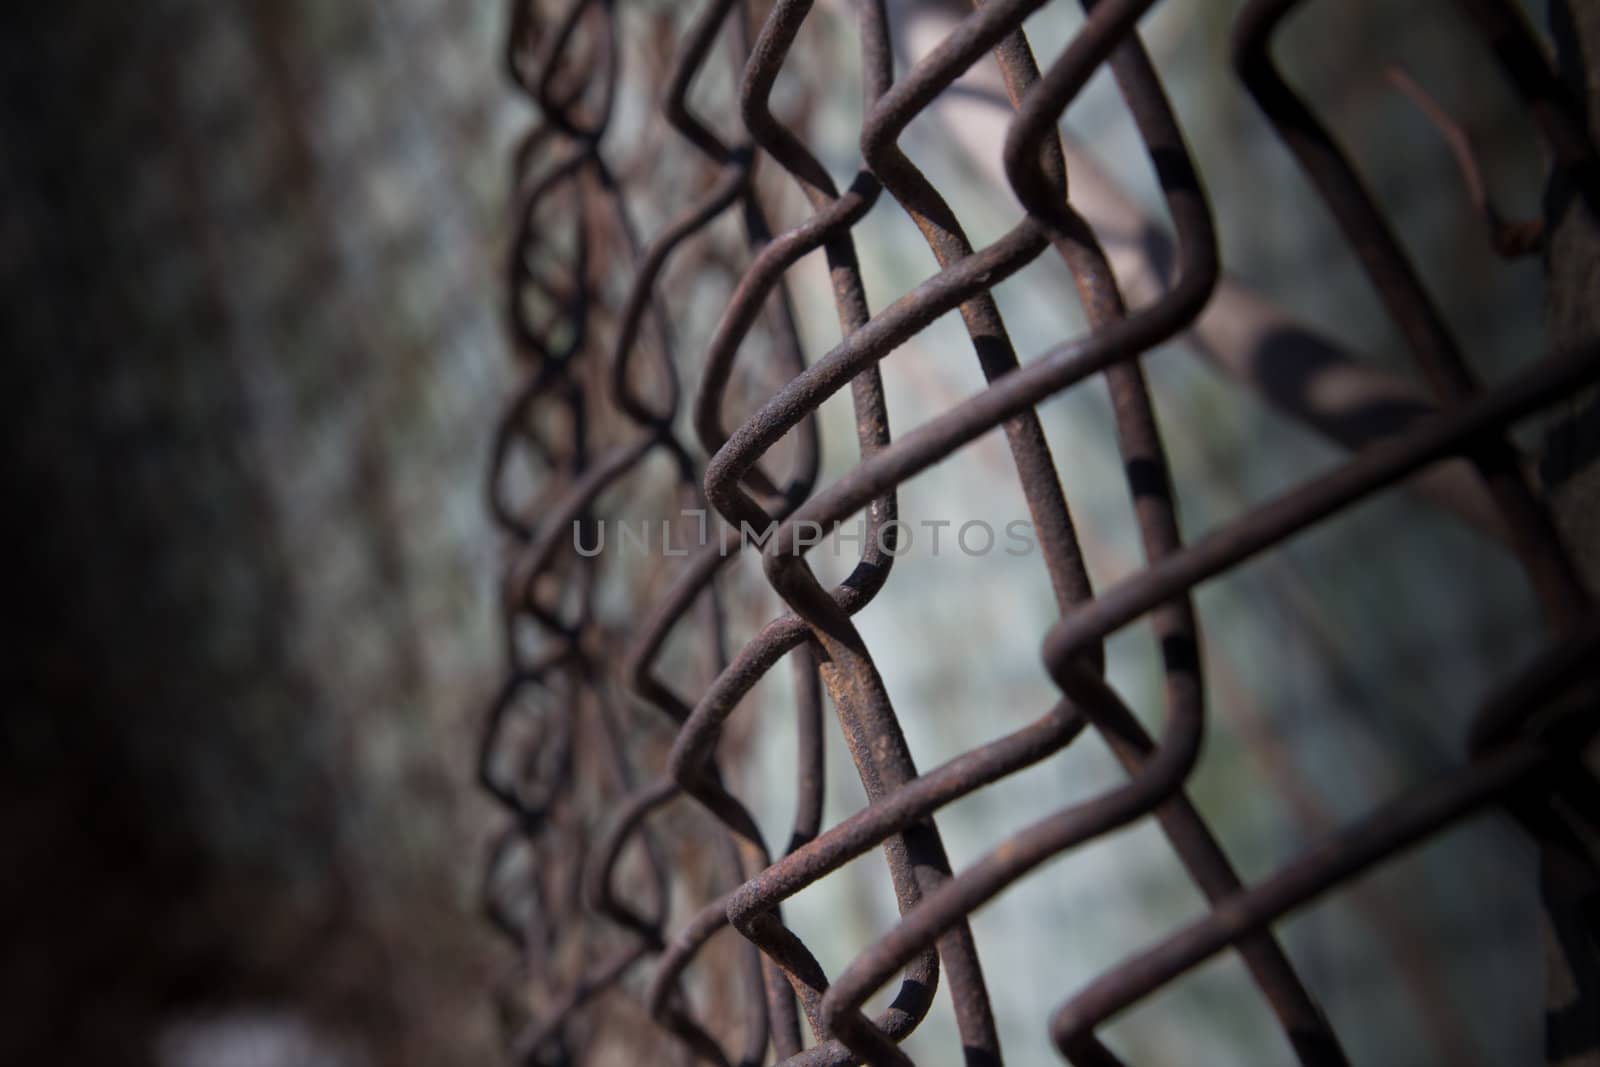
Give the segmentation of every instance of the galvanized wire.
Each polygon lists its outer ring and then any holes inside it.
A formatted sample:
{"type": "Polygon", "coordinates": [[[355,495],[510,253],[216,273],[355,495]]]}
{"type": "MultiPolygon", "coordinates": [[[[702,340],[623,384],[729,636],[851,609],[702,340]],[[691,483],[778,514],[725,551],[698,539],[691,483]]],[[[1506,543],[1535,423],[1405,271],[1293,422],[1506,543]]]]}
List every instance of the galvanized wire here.
{"type": "MultiPolygon", "coordinates": [[[[535,1010],[514,1043],[522,1062],[579,1062],[595,1040],[597,1004],[621,993],[677,1042],[671,1054],[721,1064],[909,1064],[898,1043],[925,1017],[940,979],[950,985],[965,1063],[1000,1064],[998,1033],[968,916],[1047,860],[1150,816],[1211,906],[1207,913],[1074,992],[1047,1022],[1058,1050],[1075,1065],[1121,1062],[1095,1035],[1099,1024],[1223,949],[1238,952],[1302,1064],[1344,1064],[1340,1042],[1270,929],[1284,914],[1475,810],[1502,804],[1548,849],[1592,828],[1594,782],[1576,755],[1592,730],[1600,620],[1505,428],[1600,375],[1594,346],[1535,360],[1510,381],[1484,389],[1352,165],[1272,63],[1270,40],[1297,0],[1251,0],[1236,20],[1233,57],[1240,77],[1331,210],[1431,388],[1439,412],[1188,545],[1178,534],[1169,470],[1139,357],[1185,330],[1205,307],[1220,272],[1209,201],[1136,25],[1154,0],[1086,0],[1083,27],[1041,73],[1021,25],[1043,0],[997,0],[977,6],[939,46],[896,80],[883,0],[854,4],[863,75],[862,167],[844,190],[770,101],[813,4],[776,0],[756,30],[739,0],[705,0],[677,39],[671,17],[602,0],[568,0],[558,8],[514,0],[506,67],[543,116],[516,154],[516,226],[508,271],[510,327],[526,378],[498,426],[488,493],[514,551],[503,589],[510,673],[484,733],[480,779],[515,818],[494,850],[485,889],[491,916],[524,951],[535,1010]],[[1469,764],[1416,787],[1254,885],[1245,885],[1183,791],[1207,727],[1194,587],[1443,457],[1467,457],[1484,479],[1550,627],[1549,651],[1476,713],[1469,764]],[[925,772],[917,769],[855,613],[891,588],[898,486],[998,426],[1005,433],[1061,617],[1043,638],[1043,661],[1062,696],[1030,725],[925,772]],[[1057,123],[1100,66],[1108,64],[1150,159],[1178,240],[1177,270],[1161,298],[1130,313],[1094,231],[1074,207],[1057,123]],[[1005,141],[1004,169],[1027,214],[1007,234],[976,249],[943,196],[897,145],[905,127],[973,64],[993,52],[1016,110],[1005,141]],[[1103,374],[1147,565],[1106,590],[1093,590],[1037,409],[1048,397],[1103,374]],[[952,870],[933,815],[942,807],[1061,750],[1088,728],[1100,734],[1129,773],[1124,785],[1031,823],[964,869],[952,870]],[[665,566],[664,593],[633,575],[631,626],[601,622],[595,603],[609,556],[580,550],[599,533],[599,500],[659,457],[673,470],[678,504],[712,509],[710,542],[665,566]],[[658,20],[662,121],[705,160],[687,202],[643,241],[616,167],[652,164],[653,147],[611,139],[620,72],[619,18],[658,20]],[[794,665],[799,721],[793,831],[776,853],[722,774],[717,745],[736,706],[786,656],[794,665]],[[901,921],[832,976],[781,916],[785,899],[881,846],[901,921]],[[988,387],[898,438],[890,435],[880,362],[944,313],[958,310],[988,387]],[[1053,253],[1069,268],[1091,328],[1022,363],[990,291],[1032,261],[1053,253]],[[874,313],[861,280],[853,229],[886,192],[914,221],[940,266],[933,276],[874,313]],[[1144,619],[1158,636],[1164,678],[1165,727],[1152,738],[1104,676],[1104,639],[1144,619]],[[728,656],[719,573],[753,546],[787,610],[728,656]],[[805,366],[785,284],[788,268],[820,248],[827,260],[841,341],[805,366]],[[698,277],[726,277],[732,287],[704,353],[673,348],[685,311],[660,299],[668,261],[685,262],[698,277]],[[834,826],[822,827],[822,690],[826,690],[870,803],[834,826]],[[739,79],[736,138],[688,106],[689,90],[726,38],[739,79]],[[848,386],[860,461],[819,488],[818,408],[848,386]],[[864,513],[867,521],[855,570],[829,590],[807,564],[808,534],[864,513]],[[723,1018],[697,1018],[688,992],[708,945],[729,925],[738,946],[723,1018]],[[737,426],[723,423],[736,366],[759,358],[781,371],[781,385],[737,426]],[[792,179],[814,214],[773,236],[758,197],[757,168],[792,179]],[[666,643],[680,628],[711,661],[710,681],[687,695],[658,672],[666,643]],[[656,832],[671,808],[696,804],[721,827],[705,849],[673,849],[656,832]],[[713,237],[724,215],[743,221],[743,251],[713,237]],[[875,1019],[861,1007],[899,974],[898,995],[875,1019]],[[675,926],[671,897],[693,887],[700,896],[675,926]],[[769,468],[778,442],[788,441],[789,471],[769,468]]],[[[1520,16],[1501,0],[1462,0],[1462,14],[1483,33],[1559,165],[1592,180],[1596,156],[1578,115],[1520,16]]]]}

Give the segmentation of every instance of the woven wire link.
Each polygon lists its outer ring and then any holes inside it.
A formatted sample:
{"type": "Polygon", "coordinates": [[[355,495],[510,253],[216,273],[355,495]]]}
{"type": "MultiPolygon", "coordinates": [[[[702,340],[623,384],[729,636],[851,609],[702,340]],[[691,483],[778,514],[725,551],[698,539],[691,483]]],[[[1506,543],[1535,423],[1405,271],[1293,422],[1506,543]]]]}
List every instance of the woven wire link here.
{"type": "MultiPolygon", "coordinates": [[[[1210,910],[1072,993],[1046,1022],[1059,1053],[1076,1065],[1121,1063],[1095,1033],[1101,1023],[1224,949],[1237,952],[1302,1064],[1344,1064],[1340,1042],[1270,930],[1289,911],[1475,811],[1502,804],[1545,846],[1584,828],[1593,781],[1575,755],[1591,731],[1600,622],[1505,429],[1600,375],[1593,347],[1531,361],[1506,383],[1482,387],[1349,160],[1274,66],[1269,45],[1296,0],[1250,0],[1235,22],[1232,57],[1239,76],[1332,212],[1431,389],[1439,412],[1189,544],[1180,538],[1167,462],[1139,357],[1183,332],[1206,306],[1220,271],[1209,201],[1136,25],[1153,0],[1098,0],[1067,47],[1040,67],[1021,25],[1043,0],[994,0],[977,6],[937,48],[896,78],[884,3],[852,4],[862,69],[861,168],[844,189],[770,102],[813,9],[809,0],[701,0],[690,19],[607,0],[513,1],[505,66],[542,116],[516,151],[514,232],[507,276],[511,330],[525,378],[497,426],[488,495],[512,547],[503,594],[509,673],[482,737],[480,782],[514,817],[493,849],[484,887],[488,914],[524,954],[532,1014],[514,1040],[521,1062],[583,1062],[621,1010],[672,1039],[631,1048],[641,1063],[675,1057],[722,1064],[909,1064],[898,1043],[924,1019],[940,981],[951,989],[964,1063],[1000,1064],[998,1032],[968,916],[1047,860],[1147,817],[1155,820],[1210,910]],[[1475,713],[1467,764],[1415,787],[1253,885],[1245,885],[1183,790],[1207,728],[1194,587],[1441,458],[1463,456],[1480,472],[1550,628],[1548,650],[1475,713]],[[996,427],[1004,431],[1060,615],[1041,652],[1060,699],[1029,725],[927,771],[916,768],[872,654],[851,618],[877,596],[893,596],[897,487],[996,427]],[[1057,122],[1100,67],[1108,65],[1158,180],[1179,250],[1170,285],[1153,303],[1129,311],[1094,230],[1075,209],[1057,122]],[[1025,217],[987,247],[975,248],[942,195],[897,144],[907,125],[972,65],[993,53],[1014,105],[1003,166],[1025,217]],[[1095,375],[1105,379],[1146,566],[1106,589],[1092,588],[1037,405],[1095,375]],[[1101,735],[1128,773],[1122,786],[1037,819],[961,871],[952,869],[933,816],[942,807],[1058,752],[1087,730],[1101,735]],[[787,841],[769,842],[723,775],[725,726],[740,701],[786,657],[792,663],[798,718],[793,828],[787,841]],[[708,544],[625,575],[631,623],[619,629],[596,610],[612,555],[581,550],[601,535],[602,503],[653,463],[671,471],[672,489],[641,497],[663,517],[703,508],[712,516],[708,544]],[[881,850],[901,920],[831,976],[782,917],[783,901],[872,850],[881,850]],[[879,363],[948,311],[958,311],[988,387],[908,432],[891,435],[879,363]],[[1058,255],[1071,274],[1091,329],[1022,362],[990,290],[1034,260],[1058,255]],[[935,275],[882,307],[868,306],[854,228],[885,197],[909,214],[939,264],[935,275]],[[1164,680],[1164,727],[1152,738],[1104,675],[1105,638],[1135,623],[1155,630],[1164,680]],[[825,255],[840,328],[838,344],[806,366],[784,274],[817,249],[825,255]],[[786,609],[740,648],[726,649],[726,568],[753,550],[786,609]],[[836,825],[822,827],[823,692],[828,696],[870,803],[836,825]],[[848,389],[860,461],[842,477],[819,487],[819,406],[848,389]],[[808,533],[865,514],[866,532],[853,571],[829,589],[807,564],[808,533]],[[674,346],[698,304],[661,296],[668,268],[713,292],[717,319],[705,352],[674,346]],[[793,182],[813,214],[774,235],[759,198],[761,183],[793,182]],[[719,63],[737,87],[737,109],[701,116],[689,103],[692,87],[719,63]],[[619,19],[653,20],[654,66],[623,72],[619,19]],[[618,108],[621,78],[642,77],[661,104],[642,126],[618,108]],[[688,846],[665,830],[686,804],[715,824],[688,846]],[[660,151],[663,137],[681,138],[700,160],[692,173],[676,173],[660,151]],[[702,654],[700,682],[663,652],[676,633],[702,654]],[[895,998],[874,1018],[862,1005],[899,976],[895,998]],[[709,987],[717,1017],[698,1017],[688,990],[709,987]],[[637,204],[622,190],[641,172],[653,203],[637,204]],[[774,383],[765,395],[749,393],[754,362],[774,383]],[[725,412],[748,399],[755,414],[730,426],[725,412]]],[[[1536,42],[1513,9],[1498,0],[1462,0],[1460,15],[1485,36],[1559,165],[1593,177],[1595,150],[1536,42]]]]}

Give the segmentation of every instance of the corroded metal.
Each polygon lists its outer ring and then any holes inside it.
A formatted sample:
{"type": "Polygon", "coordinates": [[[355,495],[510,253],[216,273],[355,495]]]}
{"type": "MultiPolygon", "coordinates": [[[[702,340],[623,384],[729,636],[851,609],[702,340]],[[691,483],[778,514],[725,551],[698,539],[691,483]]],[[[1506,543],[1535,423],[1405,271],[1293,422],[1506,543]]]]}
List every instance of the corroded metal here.
{"type": "MultiPolygon", "coordinates": [[[[1344,1064],[1340,1043],[1270,931],[1276,918],[1475,809],[1503,803],[1542,840],[1593,783],[1574,755],[1592,728],[1600,623],[1504,428],[1600,375],[1595,348],[1541,358],[1495,389],[1483,389],[1350,162],[1272,64],[1269,44],[1296,0],[1251,0],[1237,18],[1234,59],[1243,81],[1329,206],[1433,390],[1439,412],[1188,545],[1179,536],[1167,464],[1139,358],[1195,321],[1220,275],[1209,203],[1136,25],[1153,0],[1099,0],[1068,47],[1040,71],[1021,26],[1043,0],[985,2],[897,81],[882,0],[854,3],[864,85],[860,170],[844,189],[769,103],[813,4],[775,0],[757,28],[740,0],[704,0],[687,20],[607,0],[513,1],[507,69],[542,117],[516,154],[516,221],[508,274],[511,331],[525,376],[496,431],[490,503],[514,550],[503,591],[510,673],[483,735],[481,782],[515,819],[494,847],[485,885],[490,916],[520,947],[546,998],[514,1044],[524,1063],[583,1060],[589,1010],[612,993],[633,999],[677,1043],[654,1053],[725,1064],[909,1064],[897,1043],[924,1018],[939,982],[951,988],[965,1063],[1000,1064],[999,1040],[968,915],[1048,859],[1146,817],[1155,819],[1211,910],[1074,993],[1047,1022],[1060,1052],[1076,1065],[1120,1062],[1094,1035],[1098,1024],[1217,952],[1237,950],[1303,1064],[1344,1064]],[[1466,456],[1483,476],[1550,626],[1551,648],[1517,683],[1484,704],[1472,733],[1472,761],[1373,813],[1255,885],[1245,885],[1183,791],[1207,725],[1193,587],[1444,456],[1466,456]],[[996,427],[1004,431],[1061,614],[1041,653],[1061,699],[1030,725],[925,772],[917,768],[854,613],[892,588],[897,486],[996,427]],[[1100,66],[1108,64],[1158,177],[1179,249],[1172,283],[1155,303],[1129,312],[1092,227],[1074,210],[1057,121],[1100,66]],[[1005,142],[1004,169],[1026,216],[988,247],[975,248],[942,195],[896,144],[909,122],[986,53],[996,56],[1016,111],[1005,142]],[[1106,590],[1092,589],[1036,405],[1095,375],[1105,376],[1147,566],[1106,590]],[[677,502],[713,513],[712,540],[666,567],[624,630],[599,622],[594,602],[607,557],[574,551],[572,532],[594,529],[601,499],[659,458],[673,474],[677,502]],[[1035,821],[963,870],[951,870],[934,817],[939,808],[1063,749],[1086,729],[1100,733],[1129,773],[1124,785],[1035,821]],[[619,19],[653,19],[664,46],[659,123],[704,158],[692,195],[665,199],[682,207],[641,240],[614,165],[643,154],[609,142],[620,71],[619,19]],[[775,852],[719,768],[718,743],[739,701],[786,657],[793,665],[799,719],[793,830],[775,852]],[[901,921],[831,977],[781,916],[786,898],[876,848],[881,848],[901,921]],[[879,362],[947,311],[958,311],[988,387],[904,435],[891,437],[879,362]],[[1030,262],[1053,253],[1070,269],[1091,330],[1020,362],[990,290],[1030,262]],[[872,312],[858,268],[853,227],[887,194],[915,221],[940,268],[920,286],[872,312]],[[1165,727],[1151,738],[1104,676],[1102,642],[1118,629],[1144,620],[1155,630],[1165,671],[1165,727]],[[759,546],[766,578],[788,609],[729,653],[718,577],[750,544],[740,527],[773,531],[759,546]],[[796,334],[784,272],[816,249],[826,256],[841,333],[838,345],[807,367],[796,334]],[[659,283],[671,263],[730,286],[706,352],[681,351],[659,283]],[[822,827],[822,691],[828,694],[870,803],[835,826],[822,827]],[[868,524],[854,571],[831,590],[807,566],[805,533],[864,513],[868,524]],[[817,409],[847,387],[855,414],[859,463],[820,488],[817,409]],[[714,1019],[697,1017],[686,980],[717,937],[735,944],[731,997],[714,1019]],[[738,113],[702,118],[687,103],[696,76],[716,60],[719,41],[731,47],[738,113]],[[711,663],[707,682],[689,693],[658,671],[669,636],[683,627],[711,663]],[[736,426],[724,421],[738,363],[765,360],[782,382],[736,426]],[[757,171],[794,183],[814,214],[773,235],[758,197],[757,171]],[[680,805],[697,805],[720,829],[690,857],[664,845],[654,827],[680,805]],[[709,237],[721,218],[736,216],[745,240],[732,254],[709,237]],[[899,975],[898,995],[875,1019],[861,1006],[899,975]],[[699,895],[686,922],[667,921],[690,881],[699,895]],[[773,471],[768,453],[787,440],[788,471],[773,471]],[[518,487],[509,472],[517,462],[536,472],[518,487]]],[[[1464,15],[1483,32],[1559,165],[1592,176],[1595,153],[1572,106],[1516,12],[1497,0],[1463,0],[1464,15]]]]}

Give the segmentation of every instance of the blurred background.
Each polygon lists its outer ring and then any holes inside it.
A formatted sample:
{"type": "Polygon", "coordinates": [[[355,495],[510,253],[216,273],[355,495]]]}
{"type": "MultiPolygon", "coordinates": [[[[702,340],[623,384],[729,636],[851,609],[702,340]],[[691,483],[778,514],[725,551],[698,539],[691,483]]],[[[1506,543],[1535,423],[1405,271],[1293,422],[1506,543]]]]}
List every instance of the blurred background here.
{"type": "MultiPolygon", "coordinates": [[[[2,1061],[157,1065],[497,1063],[505,1040],[488,991],[513,963],[479,917],[476,880],[493,819],[471,780],[475,736],[504,667],[495,600],[503,549],[483,503],[492,422],[515,382],[503,315],[511,148],[533,117],[502,80],[506,6],[401,0],[155,0],[132,6],[67,0],[0,15],[0,254],[10,645],[0,771],[2,1061]]],[[[1473,702],[1525,662],[1542,637],[1532,601],[1507,551],[1419,494],[1396,491],[1362,505],[1199,591],[1213,723],[1190,793],[1249,883],[1427,774],[1459,763],[1473,702]]],[[[1481,375],[1492,380],[1550,348],[1542,260],[1496,257],[1440,134],[1385,74],[1400,67],[1468,125],[1495,200],[1513,217],[1540,214],[1546,165],[1519,109],[1450,3],[1311,5],[1291,22],[1277,54],[1366,174],[1481,375]]],[[[1504,820],[1487,816],[1456,829],[1282,925],[1284,943],[1361,1065],[1534,1063],[1542,1048],[1542,973],[1532,852],[1504,820]]],[[[1144,30],[1212,197],[1225,264],[1239,282],[1372,367],[1413,379],[1403,347],[1325,212],[1224,61],[1234,0],[1160,4],[1144,30]]],[[[1053,701],[1037,648],[1055,613],[1039,558],[911,553],[860,620],[922,768],[1031,721],[1053,701]]],[[[974,918],[1010,1063],[1054,1064],[1044,1020],[1090,976],[1201,910],[1160,833],[1143,825],[1051,863],[974,918]]],[[[1343,452],[1179,341],[1146,360],[1189,538],[1334,465],[1343,452]]],[[[1115,1022],[1107,1040],[1140,1064],[1277,1064],[1289,1054],[1235,959],[1222,958],[1115,1022]]],[[[1103,387],[1094,382],[1040,409],[1099,588],[1141,566],[1103,387]]],[[[954,805],[938,817],[957,870],[1005,834],[1122,779],[1105,749],[1086,737],[1061,755],[954,805]]],[[[775,100],[809,123],[812,145],[842,185],[856,171],[860,89],[853,30],[839,9],[820,4],[775,100]]],[[[919,118],[904,141],[982,246],[1021,214],[982,156],[982,101],[919,118]]],[[[888,882],[872,855],[795,899],[790,918],[831,973],[895,918],[888,882]]],[[[893,422],[902,433],[983,384],[958,321],[947,316],[883,364],[893,422]]],[[[902,519],[1026,515],[1002,439],[992,434],[902,490],[902,519]]],[[[780,841],[792,806],[792,724],[784,686],[764,684],[741,715],[761,718],[730,778],[780,841]]],[[[1066,117],[1066,128],[1138,210],[1161,220],[1154,181],[1110,80],[1102,75],[1066,117]]],[[[1084,328],[1060,264],[1047,256],[996,291],[1023,361],[1084,328]]],[[[874,309],[934,272],[907,216],[886,197],[856,232],[874,309]]],[[[665,2],[624,5],[624,124],[650,122],[649,29],[693,13],[665,2]]],[[[1134,627],[1109,645],[1111,679],[1154,729],[1161,704],[1153,639],[1134,627]]],[[[802,338],[812,360],[837,340],[824,269],[812,257],[793,272],[802,338]]],[[[865,803],[837,730],[830,732],[826,825],[865,803]]],[[[1058,54],[1082,16],[1058,3],[1027,23],[1041,62],[1058,54]]],[[[824,407],[824,480],[855,462],[848,408],[824,407]]],[[[944,998],[907,1049],[936,1064],[955,1032],[944,998]]],[[[912,31],[944,4],[894,4],[901,64],[928,46],[912,31]]],[[[779,228],[810,213],[775,171],[767,195],[779,228]]],[[[633,195],[646,234],[682,204],[650,202],[647,169],[633,195]]],[[[696,88],[700,108],[728,117],[731,71],[696,88]]],[[[703,351],[718,308],[686,318],[679,352],[703,351]]],[[[760,599],[743,609],[752,627],[778,610],[760,599]]]]}

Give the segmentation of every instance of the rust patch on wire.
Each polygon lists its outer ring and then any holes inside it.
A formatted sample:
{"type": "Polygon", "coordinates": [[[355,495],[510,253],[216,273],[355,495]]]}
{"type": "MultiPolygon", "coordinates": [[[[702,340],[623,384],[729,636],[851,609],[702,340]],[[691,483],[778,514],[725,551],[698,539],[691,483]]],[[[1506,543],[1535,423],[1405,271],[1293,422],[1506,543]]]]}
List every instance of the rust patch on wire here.
{"type": "MultiPolygon", "coordinates": [[[[1594,786],[1574,755],[1592,730],[1600,623],[1504,430],[1600,374],[1594,347],[1537,359],[1498,387],[1482,388],[1352,165],[1272,63],[1270,39],[1296,0],[1250,0],[1237,18],[1233,57],[1240,77],[1334,215],[1431,387],[1439,412],[1190,544],[1180,539],[1165,456],[1139,358],[1195,321],[1220,275],[1209,201],[1136,25],[1153,0],[1085,2],[1088,18],[1064,51],[1039,67],[1021,25],[1043,0],[997,0],[977,6],[936,49],[896,80],[882,0],[853,4],[864,86],[860,169],[845,189],[768,103],[813,5],[702,0],[688,20],[610,0],[514,1],[505,66],[542,117],[518,148],[507,305],[523,379],[496,429],[488,496],[512,549],[503,590],[509,674],[484,730],[480,781],[513,817],[492,851],[484,889],[488,915],[521,949],[534,1010],[513,1043],[521,1063],[583,1062],[608,998],[637,1006],[636,1027],[661,1029],[651,1057],[730,1064],[909,1064],[898,1043],[923,1020],[940,981],[952,991],[964,1063],[1000,1064],[1001,1051],[969,914],[1042,863],[1116,829],[1152,817],[1211,909],[1065,998],[1046,1025],[1064,1058],[1081,1065],[1121,1062],[1096,1036],[1097,1025],[1220,951],[1237,951],[1303,1065],[1345,1063],[1338,1039],[1270,931],[1275,919],[1471,812],[1502,804],[1544,843],[1594,786]],[[1485,481],[1550,626],[1549,651],[1477,713],[1469,763],[1414,788],[1258,883],[1246,886],[1183,791],[1207,725],[1193,587],[1437,460],[1467,457],[1485,481]],[[1061,617],[1039,640],[1060,700],[1028,726],[930,770],[918,771],[854,614],[877,596],[891,596],[897,486],[996,427],[1004,430],[1061,617]],[[1109,66],[1157,175],[1180,250],[1174,279],[1158,301],[1130,313],[1093,230],[1074,209],[1057,125],[1062,112],[1100,66],[1109,66]],[[938,190],[897,145],[903,129],[969,67],[992,52],[1016,107],[1005,142],[1004,169],[1026,216],[998,240],[976,249],[938,190]],[[1105,377],[1147,565],[1109,589],[1092,589],[1036,406],[1092,376],[1105,377]],[[1124,785],[1041,818],[963,870],[951,870],[934,816],[942,806],[1060,751],[1086,730],[1099,732],[1128,772],[1124,785]],[[572,530],[596,532],[601,498],[657,459],[673,472],[677,502],[714,514],[712,543],[633,583],[630,626],[601,623],[595,603],[604,557],[574,550],[572,530]],[[793,831],[775,850],[722,775],[717,744],[740,699],[787,657],[799,712],[793,831]],[[781,916],[787,898],[870,851],[880,850],[901,911],[899,923],[830,976],[781,916]],[[959,312],[988,387],[903,436],[891,436],[879,363],[940,315],[959,312]],[[1038,257],[1054,255],[1072,272],[1091,330],[1020,362],[990,290],[1038,257]],[[933,277],[873,311],[858,269],[854,226],[886,195],[912,216],[940,267],[933,277]],[[1155,630],[1165,677],[1164,729],[1152,738],[1104,677],[1102,642],[1134,623],[1155,630]],[[738,531],[778,525],[759,548],[766,578],[788,608],[741,647],[727,650],[721,573],[749,544],[738,531]],[[644,144],[610,142],[621,71],[620,18],[652,19],[661,62],[643,73],[661,102],[644,144]],[[819,248],[827,259],[842,339],[810,367],[801,358],[784,272],[819,248]],[[645,207],[670,214],[644,237],[618,165],[645,166],[666,136],[681,138],[703,161],[688,196],[680,185],[645,207]],[[821,826],[824,687],[870,802],[835,826],[821,826]],[[727,282],[707,351],[673,346],[681,308],[666,306],[659,284],[668,268],[727,282]],[[850,577],[826,589],[806,562],[806,523],[826,528],[864,512],[867,534],[850,577]],[[818,407],[848,388],[860,461],[837,481],[819,487],[818,407]],[[794,183],[814,212],[798,226],[773,235],[758,199],[757,176],[794,183]],[[763,359],[776,386],[747,420],[724,422],[736,365],[763,359]],[[715,1018],[698,1018],[687,990],[717,940],[733,945],[715,1018]],[[658,672],[668,637],[681,630],[709,662],[706,680],[690,692],[658,672]],[[725,113],[703,118],[687,102],[698,74],[723,61],[739,87],[725,113]],[[719,830],[689,851],[662,842],[659,823],[684,804],[710,815],[719,830]],[[869,1019],[864,1001],[899,977],[891,1006],[869,1019]],[[742,248],[710,237],[725,216],[742,230],[742,248]],[[769,453],[788,440],[787,471],[769,453]]],[[[1592,177],[1595,149],[1527,28],[1501,0],[1463,0],[1559,164],[1592,177]]]]}

